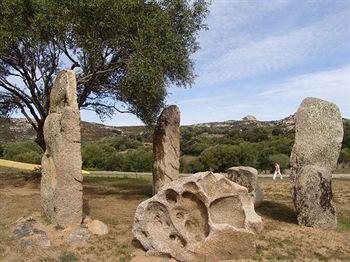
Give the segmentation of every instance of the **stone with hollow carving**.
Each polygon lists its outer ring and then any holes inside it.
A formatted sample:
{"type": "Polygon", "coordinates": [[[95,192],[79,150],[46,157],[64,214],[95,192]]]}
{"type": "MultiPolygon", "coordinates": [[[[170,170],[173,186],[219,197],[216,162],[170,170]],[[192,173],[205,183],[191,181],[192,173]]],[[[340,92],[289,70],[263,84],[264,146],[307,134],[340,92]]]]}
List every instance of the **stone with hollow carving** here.
{"type": "Polygon", "coordinates": [[[232,182],[222,175],[209,172],[195,174],[189,177],[174,181],[162,187],[158,194],[140,204],[137,209],[134,218],[133,233],[135,238],[150,255],[165,256],[172,257],[180,261],[212,261],[249,258],[255,254],[255,233],[262,231],[262,218],[255,213],[253,200],[248,194],[247,188],[232,182]]]}
{"type": "Polygon", "coordinates": [[[298,223],[307,226],[325,228],[335,228],[337,224],[336,210],[332,198],[332,172],[336,167],[341,147],[341,143],[343,138],[343,127],[341,115],[338,108],[335,104],[315,98],[306,98],[300,106],[295,116],[295,143],[292,150],[291,157],[291,170],[292,196],[297,214],[298,223]]]}
{"type": "Polygon", "coordinates": [[[82,165],[81,152],[80,115],[77,102],[77,91],[75,73],[73,70],[59,72],[53,86],[50,97],[50,109],[44,125],[44,136],[46,144],[46,150],[43,156],[42,161],[41,198],[41,203],[46,217],[53,223],[65,228],[72,225],[79,225],[82,220],[82,176],[81,169],[82,165]]]}
{"type": "Polygon", "coordinates": [[[153,194],[156,194],[161,187],[167,183],[171,182],[179,178],[179,170],[180,164],[179,160],[180,154],[180,111],[176,105],[172,105],[164,109],[158,119],[157,124],[154,131],[153,148],[154,159],[153,170],[153,194]]]}

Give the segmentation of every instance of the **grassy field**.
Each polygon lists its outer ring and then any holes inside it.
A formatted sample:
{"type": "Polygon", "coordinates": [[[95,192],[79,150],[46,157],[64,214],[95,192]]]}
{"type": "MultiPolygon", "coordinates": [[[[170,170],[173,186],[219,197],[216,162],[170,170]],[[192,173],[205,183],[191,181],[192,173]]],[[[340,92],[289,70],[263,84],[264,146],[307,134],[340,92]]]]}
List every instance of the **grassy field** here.
{"type": "MultiPolygon", "coordinates": [[[[151,196],[151,181],[149,177],[133,178],[107,178],[85,177],[84,186],[84,211],[93,218],[103,221],[109,226],[110,234],[103,236],[92,236],[86,246],[78,248],[70,248],[66,246],[55,246],[45,249],[34,248],[30,249],[22,249],[18,242],[12,238],[11,227],[18,218],[40,212],[39,178],[20,175],[9,175],[1,174],[0,182],[0,260],[7,261],[128,261],[157,261],[153,258],[146,258],[142,252],[134,248],[131,243],[132,237],[131,231],[135,209],[140,202],[151,196]]],[[[257,238],[257,243],[255,260],[275,261],[280,260],[298,261],[303,260],[350,260],[350,247],[348,243],[350,238],[350,180],[333,180],[334,199],[337,206],[339,222],[338,228],[334,230],[325,230],[302,227],[296,224],[296,219],[290,196],[290,184],[288,179],[272,181],[272,179],[262,178],[260,184],[265,195],[264,204],[256,211],[262,216],[264,224],[264,231],[257,238]]]]}

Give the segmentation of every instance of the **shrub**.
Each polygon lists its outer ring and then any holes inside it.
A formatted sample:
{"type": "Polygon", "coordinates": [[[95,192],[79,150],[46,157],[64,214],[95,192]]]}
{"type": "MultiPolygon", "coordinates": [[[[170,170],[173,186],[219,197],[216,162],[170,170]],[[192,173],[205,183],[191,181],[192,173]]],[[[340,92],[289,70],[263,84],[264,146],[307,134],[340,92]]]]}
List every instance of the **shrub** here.
{"type": "Polygon", "coordinates": [[[350,163],[350,149],[346,147],[347,148],[344,148],[341,150],[338,162],[340,163],[347,164],[345,163],[350,163]]]}
{"type": "MultiPolygon", "coordinates": [[[[140,172],[150,172],[152,171],[153,161],[153,154],[151,150],[147,149],[130,149],[132,150],[128,150],[128,152],[124,154],[124,162],[123,171],[140,172]]],[[[118,155],[121,154],[120,152],[118,155]]]]}
{"type": "Polygon", "coordinates": [[[199,158],[196,158],[189,161],[187,162],[189,163],[184,163],[182,160],[182,164],[181,171],[185,173],[194,173],[204,171],[204,167],[199,158]]]}
{"type": "Polygon", "coordinates": [[[123,169],[125,165],[125,155],[120,153],[118,153],[116,154],[111,155],[105,160],[104,165],[104,169],[108,171],[125,171],[123,169]]]}
{"type": "Polygon", "coordinates": [[[116,154],[116,152],[117,152],[115,148],[107,144],[103,143],[90,143],[83,146],[82,151],[83,166],[84,168],[101,169],[101,170],[105,169],[105,163],[108,158],[116,154]]]}
{"type": "Polygon", "coordinates": [[[269,157],[270,162],[271,170],[274,168],[274,164],[277,163],[279,164],[282,170],[288,168],[289,168],[290,160],[289,156],[284,154],[274,154],[269,157]]]}
{"type": "Polygon", "coordinates": [[[203,165],[204,169],[208,170],[212,170],[221,172],[225,172],[228,168],[234,166],[239,165],[239,151],[240,151],[238,146],[228,145],[217,145],[209,148],[203,151],[200,156],[200,160],[203,165]]]}
{"type": "Polygon", "coordinates": [[[142,143],[132,136],[122,136],[120,137],[116,137],[108,140],[108,144],[112,146],[118,151],[124,151],[128,149],[136,149],[140,147],[142,147],[142,143]]]}
{"type": "Polygon", "coordinates": [[[23,162],[27,163],[40,164],[43,152],[41,148],[33,141],[27,140],[29,141],[19,141],[6,143],[3,147],[3,157],[8,160],[23,162]]]}
{"type": "Polygon", "coordinates": [[[12,159],[14,161],[27,163],[36,164],[40,164],[41,162],[42,156],[43,155],[33,151],[29,151],[31,152],[27,152],[15,155],[12,159]]]}

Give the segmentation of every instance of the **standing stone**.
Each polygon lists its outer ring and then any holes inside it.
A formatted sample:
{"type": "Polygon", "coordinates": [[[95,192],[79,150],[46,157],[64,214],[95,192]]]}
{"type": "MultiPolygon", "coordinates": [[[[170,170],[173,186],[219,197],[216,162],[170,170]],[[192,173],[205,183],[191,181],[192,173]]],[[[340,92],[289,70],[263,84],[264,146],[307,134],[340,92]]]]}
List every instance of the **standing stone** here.
{"type": "Polygon", "coordinates": [[[180,112],[177,106],[173,105],[164,109],[159,118],[157,122],[154,133],[153,146],[154,162],[153,169],[153,194],[156,194],[161,187],[167,183],[178,179],[179,175],[179,168],[180,164],[179,160],[180,154],[180,112]]]}
{"type": "Polygon", "coordinates": [[[291,170],[292,196],[296,211],[299,224],[307,226],[325,228],[334,228],[337,224],[336,210],[332,200],[332,188],[331,184],[332,172],[336,167],[341,147],[341,143],[343,138],[343,127],[341,115],[338,108],[335,104],[315,98],[306,98],[300,106],[295,116],[295,143],[291,155],[291,170]]]}
{"type": "Polygon", "coordinates": [[[263,227],[261,217],[254,211],[253,199],[248,195],[248,189],[229,180],[222,174],[217,174],[210,172],[199,173],[174,181],[163,186],[156,195],[140,204],[136,210],[133,227],[134,243],[139,244],[146,250],[149,255],[172,257],[179,261],[216,261],[252,258],[256,252],[255,240],[256,234],[262,231],[263,227]]]}
{"type": "Polygon", "coordinates": [[[77,92],[75,72],[70,70],[59,72],[53,86],[50,97],[50,109],[44,125],[44,136],[46,144],[46,150],[42,159],[41,201],[46,217],[53,223],[65,228],[71,225],[77,225],[81,223],[82,217],[82,183],[83,179],[81,171],[82,164],[81,151],[80,116],[77,101],[77,92]]]}
{"type": "Polygon", "coordinates": [[[263,194],[259,186],[258,181],[258,171],[254,168],[246,166],[238,166],[236,167],[232,167],[227,170],[227,177],[228,179],[245,187],[248,189],[248,193],[253,197],[254,201],[254,206],[257,207],[261,206],[261,205],[263,201],[263,194]]]}

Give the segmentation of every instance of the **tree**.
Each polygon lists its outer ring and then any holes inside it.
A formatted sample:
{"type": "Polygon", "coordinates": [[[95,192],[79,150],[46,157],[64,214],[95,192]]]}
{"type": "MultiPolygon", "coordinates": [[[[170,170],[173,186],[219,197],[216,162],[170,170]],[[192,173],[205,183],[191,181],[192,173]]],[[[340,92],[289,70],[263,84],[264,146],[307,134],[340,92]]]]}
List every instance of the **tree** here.
{"type": "Polygon", "coordinates": [[[108,158],[110,156],[115,155],[117,151],[116,150],[115,148],[107,144],[103,143],[89,143],[84,145],[83,144],[82,151],[83,167],[86,168],[101,169],[101,170],[105,169],[105,162],[108,158]]]}
{"type": "Polygon", "coordinates": [[[233,166],[237,166],[240,165],[239,160],[239,155],[240,151],[238,146],[228,145],[217,145],[209,148],[203,151],[200,155],[200,160],[206,170],[211,169],[215,171],[224,172],[229,168],[233,166]]]}
{"type": "Polygon", "coordinates": [[[76,1],[62,0],[58,1],[52,0],[1,0],[0,5],[0,116],[8,116],[18,110],[26,117],[37,133],[36,142],[44,149],[43,125],[49,111],[51,90],[55,76],[62,69],[76,69],[79,108],[95,111],[101,118],[111,116],[114,112],[133,113],[147,124],[152,123],[163,106],[167,92],[166,88],[170,83],[183,87],[192,85],[195,76],[190,55],[198,50],[199,46],[196,39],[198,31],[204,28],[203,20],[208,12],[206,0],[189,1],[185,0],[92,0],[76,1]]]}

